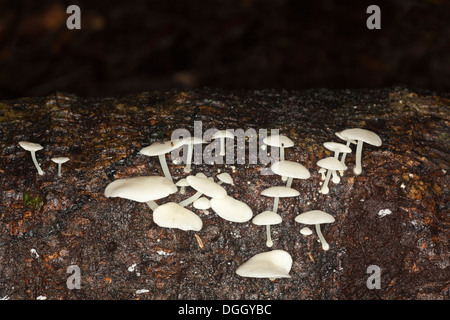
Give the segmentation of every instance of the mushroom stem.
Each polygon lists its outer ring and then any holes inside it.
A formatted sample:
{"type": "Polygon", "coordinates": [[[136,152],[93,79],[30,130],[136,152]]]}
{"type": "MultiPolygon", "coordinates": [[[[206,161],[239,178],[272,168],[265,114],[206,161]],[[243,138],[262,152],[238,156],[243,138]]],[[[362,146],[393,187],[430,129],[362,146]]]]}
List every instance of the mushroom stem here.
{"type": "Polygon", "coordinates": [[[149,201],[146,202],[146,203],[151,210],[154,211],[159,205],[155,202],[157,201],[151,200],[149,201]]]}
{"type": "Polygon", "coordinates": [[[225,138],[226,137],[222,136],[220,138],[220,156],[224,156],[226,154],[225,151],[225,138]]]}
{"type": "Polygon", "coordinates": [[[39,165],[36,159],[35,153],[34,151],[30,151],[33,162],[35,166],[38,171],[39,176],[40,175],[43,175],[44,173],[40,166],[39,165]]]}
{"type": "Polygon", "coordinates": [[[333,178],[332,179],[333,183],[338,184],[340,181],[340,177],[338,175],[336,170],[332,170],[332,172],[331,170],[333,178]]]}
{"type": "Polygon", "coordinates": [[[273,242],[271,238],[271,236],[270,225],[268,225],[270,224],[266,225],[266,234],[267,238],[266,245],[267,247],[271,247],[273,246],[273,242]]]}
{"type": "Polygon", "coordinates": [[[289,187],[290,188],[292,184],[293,180],[293,177],[289,177],[287,180],[286,187],[289,187]]]}
{"type": "Polygon", "coordinates": [[[357,175],[361,174],[362,172],[362,167],[361,163],[362,151],[363,142],[362,140],[358,140],[357,144],[356,155],[356,165],[354,169],[354,173],[357,175]]]}
{"type": "Polygon", "coordinates": [[[184,170],[185,173],[190,173],[191,171],[191,165],[193,153],[193,144],[188,144],[188,147],[186,159],[186,164],[184,170]]]}
{"type": "Polygon", "coordinates": [[[185,192],[185,187],[183,186],[181,186],[179,193],[182,194],[186,193],[185,192]]]}
{"type": "Polygon", "coordinates": [[[323,194],[328,194],[329,192],[328,183],[330,179],[332,170],[328,170],[326,176],[325,180],[322,187],[320,191],[323,194]]]}
{"type": "Polygon", "coordinates": [[[329,245],[326,241],[321,232],[320,225],[321,224],[316,224],[315,227],[316,231],[322,245],[322,249],[326,251],[327,250],[329,249],[329,245]]]}
{"type": "Polygon", "coordinates": [[[62,164],[60,163],[58,163],[58,173],[57,174],[60,178],[62,174],[61,166],[62,168],[62,164]]]}
{"type": "Polygon", "coordinates": [[[274,197],[273,209],[272,211],[276,213],[278,208],[279,201],[279,197],[274,197]]]}
{"type": "Polygon", "coordinates": [[[202,193],[200,192],[196,192],[194,195],[184,200],[179,203],[180,206],[184,207],[188,205],[196,200],[201,197],[202,193]]]}
{"type": "MultiPolygon", "coordinates": [[[[347,153],[345,152],[343,152],[341,158],[341,163],[345,165],[345,161],[347,153]]],[[[347,141],[346,144],[347,147],[349,147],[351,143],[350,141],[347,141]]],[[[340,172],[341,177],[342,175],[343,177],[344,172],[342,169],[340,172]]]]}
{"type": "Polygon", "coordinates": [[[165,154],[160,154],[162,155],[158,155],[158,156],[162,170],[163,170],[164,176],[172,181],[172,179],[167,163],[165,158],[165,154]]]}
{"type": "MultiPolygon", "coordinates": [[[[280,161],[284,161],[285,160],[284,157],[285,159],[284,151],[284,147],[283,144],[280,148],[280,161]]],[[[282,181],[286,181],[288,178],[285,176],[280,177],[282,178],[282,181]]]]}

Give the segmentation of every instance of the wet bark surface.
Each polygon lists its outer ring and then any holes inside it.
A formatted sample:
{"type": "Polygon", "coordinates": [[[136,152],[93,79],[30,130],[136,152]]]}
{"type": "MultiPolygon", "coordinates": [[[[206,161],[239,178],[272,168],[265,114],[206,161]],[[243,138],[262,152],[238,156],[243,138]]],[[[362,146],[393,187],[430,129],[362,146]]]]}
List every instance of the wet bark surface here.
{"type": "MultiPolygon", "coordinates": [[[[387,88],[375,90],[229,91],[207,89],[187,91],[174,90],[108,98],[84,98],[62,92],[42,97],[0,101],[0,137],[1,149],[0,172],[0,297],[18,299],[191,299],[449,299],[450,277],[448,184],[450,100],[448,94],[415,91],[405,88],[387,88]],[[107,184],[119,178],[163,174],[157,159],[138,154],[140,149],[154,142],[170,139],[173,130],[186,127],[193,135],[194,121],[202,121],[203,129],[277,129],[295,142],[295,146],[286,150],[286,159],[299,162],[309,169],[312,178],[294,181],[292,187],[300,191],[300,197],[281,199],[279,209],[284,222],[272,227],[273,249],[287,250],[293,258],[290,279],[271,280],[239,277],[235,272],[238,267],[255,254],[269,250],[265,245],[265,226],[225,221],[212,211],[208,214],[192,208],[203,220],[203,229],[197,232],[161,228],[152,221],[152,212],[146,204],[118,198],[106,198],[103,193],[107,184]],[[330,183],[330,194],[319,194],[321,180],[316,161],[333,154],[322,147],[325,141],[341,142],[334,133],[350,127],[366,128],[377,133],[383,141],[382,147],[365,145],[363,149],[363,174],[354,176],[355,150],[347,158],[348,169],[339,184],[330,183]],[[327,251],[322,250],[316,233],[306,237],[299,233],[302,226],[293,220],[299,213],[314,209],[323,210],[333,215],[336,221],[321,228],[331,248],[327,251]],[[29,154],[17,144],[22,140],[40,143],[44,148],[35,154],[45,173],[39,177],[29,154]],[[67,289],[67,267],[77,265],[81,272],[81,289],[67,289]],[[381,273],[381,289],[368,289],[369,265],[379,266],[381,273]],[[63,165],[62,177],[57,176],[57,166],[50,159],[57,156],[67,156],[71,160],[63,165]]],[[[215,178],[219,171],[231,173],[236,185],[224,185],[229,195],[248,204],[255,214],[272,209],[273,199],[259,195],[266,187],[284,184],[278,175],[260,175],[261,164],[250,164],[246,158],[246,164],[193,164],[193,173],[202,172],[215,178]]],[[[168,160],[174,181],[186,176],[181,165],[175,165],[168,160]]],[[[157,202],[180,201],[196,192],[188,187],[186,195],[174,194],[157,202]]]]}

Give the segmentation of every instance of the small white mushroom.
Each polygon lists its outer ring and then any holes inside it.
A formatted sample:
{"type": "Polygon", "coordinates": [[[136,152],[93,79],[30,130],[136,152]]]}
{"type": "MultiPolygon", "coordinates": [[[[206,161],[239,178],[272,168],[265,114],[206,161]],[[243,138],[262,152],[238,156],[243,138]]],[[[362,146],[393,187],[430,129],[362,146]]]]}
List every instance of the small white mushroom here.
{"type": "Polygon", "coordinates": [[[184,194],[185,192],[185,188],[189,186],[189,185],[186,179],[184,178],[180,179],[175,185],[178,187],[180,187],[180,194],[184,194]]]}
{"type": "Polygon", "coordinates": [[[219,180],[218,184],[226,183],[227,184],[234,185],[234,182],[230,174],[229,174],[225,172],[218,174],[217,177],[219,180]]]}
{"type": "Polygon", "coordinates": [[[326,179],[326,174],[327,170],[325,168],[321,168],[317,171],[321,174],[321,179],[324,180],[326,179]]]}
{"type": "Polygon", "coordinates": [[[208,209],[212,207],[211,206],[210,200],[204,197],[200,197],[200,198],[194,201],[193,203],[193,207],[197,209],[201,210],[205,213],[204,214],[208,215],[209,213],[208,209]]]}
{"type": "MultiPolygon", "coordinates": [[[[272,136],[265,137],[263,140],[264,143],[273,147],[278,147],[280,151],[279,161],[280,160],[281,161],[285,160],[285,148],[293,147],[294,146],[294,142],[289,138],[283,135],[270,135],[272,136]]],[[[282,177],[282,181],[286,181],[287,177],[283,176],[282,177]]]]}
{"type": "Polygon", "coordinates": [[[39,175],[43,175],[44,173],[36,159],[35,152],[40,150],[44,148],[39,144],[25,141],[20,141],[19,144],[22,148],[30,152],[31,154],[32,160],[37,170],[39,175]]]}
{"type": "Polygon", "coordinates": [[[184,207],[198,199],[203,194],[209,197],[214,198],[224,198],[227,194],[226,190],[221,186],[208,178],[203,177],[199,176],[188,176],[186,179],[188,183],[191,187],[197,191],[194,195],[180,202],[179,204],[184,207]]]}
{"type": "Polygon", "coordinates": [[[271,281],[279,278],[291,278],[289,273],[293,263],[291,255],[287,252],[283,250],[273,250],[266,252],[260,253],[253,256],[239,267],[237,269],[235,273],[242,277],[263,278],[269,278],[271,281]]]}
{"type": "Polygon", "coordinates": [[[266,227],[266,245],[267,247],[271,247],[273,246],[273,242],[271,236],[271,232],[270,227],[271,225],[280,224],[282,221],[282,217],[278,214],[274,212],[270,211],[265,211],[255,216],[252,220],[253,223],[257,225],[265,225],[266,227]]]}
{"type": "MultiPolygon", "coordinates": [[[[343,156],[344,161],[346,154],[353,152],[352,151],[350,147],[346,145],[340,143],[332,142],[326,142],[322,144],[324,145],[324,147],[329,150],[334,152],[334,157],[338,159],[339,159],[339,156],[342,152],[343,156]]],[[[333,176],[333,181],[334,183],[338,183],[340,182],[340,178],[335,173],[333,176]]],[[[341,170],[340,171],[341,176],[343,176],[344,172],[345,171],[341,170]]],[[[341,159],[341,163],[346,164],[342,161],[341,159]]]]}
{"type": "Polygon", "coordinates": [[[62,168],[62,164],[70,160],[68,157],[56,157],[51,159],[52,161],[58,164],[58,172],[57,174],[60,178],[62,174],[61,166],[62,168]]]}
{"type": "Polygon", "coordinates": [[[166,141],[164,142],[156,142],[149,146],[145,147],[140,150],[140,154],[148,156],[158,156],[160,162],[161,168],[166,178],[172,180],[169,168],[166,160],[165,155],[180,146],[180,141],[166,141]]]}
{"type": "Polygon", "coordinates": [[[224,156],[226,154],[225,149],[225,138],[235,139],[234,138],[234,134],[227,130],[220,130],[218,131],[212,135],[212,139],[220,139],[220,156],[224,156]]]}
{"type": "Polygon", "coordinates": [[[381,138],[375,133],[371,131],[365,129],[355,128],[350,129],[346,129],[339,133],[346,139],[351,140],[357,140],[356,158],[356,162],[354,170],[354,174],[358,175],[362,173],[362,163],[361,165],[363,143],[367,143],[378,147],[382,145],[381,138]]]}
{"type": "Polygon", "coordinates": [[[261,192],[261,195],[274,198],[274,202],[272,212],[277,212],[279,202],[279,198],[284,197],[294,197],[300,195],[299,191],[295,190],[295,189],[283,186],[273,186],[275,187],[270,187],[266,189],[261,192]]]}
{"type": "Polygon", "coordinates": [[[310,173],[306,167],[299,163],[293,161],[285,160],[281,160],[283,161],[276,162],[271,166],[271,170],[276,174],[282,176],[287,177],[287,181],[286,186],[290,188],[292,184],[294,178],[297,179],[306,179],[310,178],[310,173]]]}
{"type": "Polygon", "coordinates": [[[323,251],[329,250],[329,245],[326,241],[321,232],[320,224],[327,223],[333,223],[335,220],[333,216],[323,211],[319,210],[312,210],[299,214],[295,219],[296,222],[309,225],[315,225],[316,231],[321,243],[323,251]]]}
{"type": "Polygon", "coordinates": [[[252,218],[253,214],[252,209],[245,203],[239,200],[233,198],[227,195],[226,197],[222,198],[212,198],[210,201],[212,210],[219,216],[224,219],[228,221],[239,223],[243,223],[248,221],[252,218]]]}
{"type": "Polygon", "coordinates": [[[334,175],[332,176],[337,176],[336,171],[339,170],[346,170],[346,166],[342,164],[339,160],[334,157],[327,157],[327,158],[319,160],[317,163],[318,166],[327,170],[326,178],[320,191],[323,194],[328,194],[329,190],[328,183],[330,179],[332,174],[334,175]]]}
{"type": "Polygon", "coordinates": [[[300,231],[301,234],[307,236],[311,235],[312,234],[312,230],[308,227],[303,227],[300,231]]]}
{"type": "Polygon", "coordinates": [[[141,176],[143,177],[138,177],[119,179],[112,182],[105,187],[104,195],[107,197],[118,197],[139,202],[146,202],[149,207],[154,211],[158,206],[155,200],[164,198],[178,191],[178,189],[172,181],[164,177],[158,176],[141,176]]]}
{"type": "Polygon", "coordinates": [[[168,228],[175,228],[180,229],[186,231],[192,230],[193,231],[200,231],[203,225],[202,220],[193,212],[183,207],[176,203],[172,202],[169,202],[156,208],[153,213],[153,220],[158,226],[168,228]]]}

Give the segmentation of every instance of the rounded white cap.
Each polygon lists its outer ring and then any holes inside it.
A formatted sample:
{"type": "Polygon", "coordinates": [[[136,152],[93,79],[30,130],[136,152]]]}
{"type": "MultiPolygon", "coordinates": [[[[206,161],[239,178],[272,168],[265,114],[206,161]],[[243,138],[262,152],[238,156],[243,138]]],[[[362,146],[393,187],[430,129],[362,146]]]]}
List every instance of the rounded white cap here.
{"type": "Polygon", "coordinates": [[[224,183],[232,185],[234,185],[234,182],[232,178],[229,173],[224,172],[217,175],[217,178],[224,183]]]}
{"type": "Polygon", "coordinates": [[[331,151],[341,153],[351,153],[352,151],[352,149],[344,144],[333,142],[326,142],[322,144],[325,148],[331,151]]]}
{"type": "Polygon", "coordinates": [[[210,200],[211,208],[222,218],[229,221],[234,222],[241,223],[249,221],[253,215],[252,209],[245,203],[241,201],[235,199],[229,196],[225,196],[227,197],[220,199],[214,198],[210,200]]]}
{"type": "Polygon", "coordinates": [[[381,138],[375,133],[369,130],[358,128],[354,128],[350,129],[347,129],[340,132],[341,135],[346,139],[360,140],[366,143],[376,146],[381,146],[382,144],[381,138]]]}
{"type": "Polygon", "coordinates": [[[211,206],[210,200],[204,197],[200,197],[199,199],[195,200],[193,204],[194,208],[198,209],[203,210],[209,209],[211,206]]]}
{"type": "Polygon", "coordinates": [[[299,223],[307,224],[308,225],[312,225],[326,223],[331,223],[335,222],[335,218],[331,215],[323,211],[319,210],[312,210],[300,214],[296,216],[295,221],[299,223]]]}
{"type": "Polygon", "coordinates": [[[56,158],[52,158],[51,160],[56,163],[61,163],[61,164],[66,162],[70,160],[68,157],[54,157],[56,158]]]}
{"type": "Polygon", "coordinates": [[[357,144],[357,141],[352,139],[348,139],[343,136],[342,136],[340,132],[336,132],[335,135],[341,139],[347,141],[351,142],[349,143],[357,144]]]}
{"type": "Polygon", "coordinates": [[[255,216],[252,220],[253,223],[257,225],[271,225],[278,224],[282,222],[282,217],[278,214],[274,212],[270,211],[265,211],[255,216]]]}
{"type": "Polygon", "coordinates": [[[298,190],[291,188],[283,186],[276,186],[274,187],[270,187],[266,189],[261,192],[261,195],[269,197],[280,197],[278,198],[285,197],[294,197],[299,195],[300,193],[298,190]]]}
{"type": "Polygon", "coordinates": [[[144,177],[139,177],[119,179],[112,182],[107,186],[104,192],[106,197],[118,197],[140,202],[146,202],[163,198],[173,193],[177,192],[177,188],[172,181],[164,177],[158,176],[142,176],[144,177]]]}
{"type": "Polygon", "coordinates": [[[20,141],[19,144],[22,148],[28,151],[34,152],[43,149],[43,148],[40,144],[24,141],[20,141]]]}
{"type": "Polygon", "coordinates": [[[274,250],[266,252],[260,253],[255,255],[239,267],[236,271],[238,275],[243,277],[264,278],[276,279],[279,278],[292,278],[289,274],[293,261],[291,255],[287,252],[283,250],[274,250]]]}
{"type": "Polygon", "coordinates": [[[200,192],[205,195],[212,198],[223,198],[227,196],[227,192],[226,191],[223,187],[207,178],[200,177],[196,176],[188,176],[186,179],[190,186],[199,192],[200,192]]]}
{"type": "Polygon", "coordinates": [[[147,156],[156,156],[165,154],[170,152],[180,146],[181,146],[181,142],[179,141],[167,141],[163,142],[155,142],[149,146],[145,147],[140,150],[140,153],[147,156]]]}
{"type": "Polygon", "coordinates": [[[157,207],[153,213],[153,219],[156,224],[161,227],[170,228],[177,228],[186,231],[192,230],[195,231],[200,231],[203,225],[202,220],[193,212],[183,207],[178,204],[173,202],[170,202],[157,207]]]}
{"type": "Polygon", "coordinates": [[[279,161],[272,164],[271,169],[275,174],[282,176],[294,178],[299,179],[306,179],[310,178],[310,173],[307,168],[302,165],[302,164],[292,161],[286,160],[282,160],[284,161],[279,161]]]}
{"type": "Polygon", "coordinates": [[[263,141],[265,144],[276,147],[283,147],[285,148],[294,146],[294,142],[289,138],[283,135],[271,135],[264,138],[263,141]]]}
{"type": "Polygon", "coordinates": [[[187,178],[183,178],[181,179],[175,183],[176,186],[181,187],[185,187],[189,186],[189,184],[186,179],[187,178]]]}
{"type": "Polygon", "coordinates": [[[301,234],[307,236],[312,234],[312,230],[308,227],[303,227],[300,231],[301,234]]]}
{"type": "Polygon", "coordinates": [[[318,161],[317,164],[318,166],[324,168],[328,170],[345,170],[348,168],[343,163],[336,158],[334,157],[328,157],[318,161]]]}

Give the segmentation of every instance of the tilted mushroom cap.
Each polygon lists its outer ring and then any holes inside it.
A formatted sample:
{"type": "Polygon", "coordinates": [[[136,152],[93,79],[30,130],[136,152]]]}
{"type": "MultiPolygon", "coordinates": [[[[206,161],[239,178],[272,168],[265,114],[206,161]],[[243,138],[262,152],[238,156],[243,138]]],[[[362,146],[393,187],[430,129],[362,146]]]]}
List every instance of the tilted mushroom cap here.
{"type": "Polygon", "coordinates": [[[278,147],[285,147],[285,148],[294,146],[294,142],[289,138],[283,135],[270,135],[272,136],[268,136],[263,139],[263,142],[268,145],[278,147]]]}
{"type": "Polygon", "coordinates": [[[307,227],[303,227],[300,231],[301,234],[307,236],[312,234],[312,230],[311,229],[307,227]]]}
{"type": "Polygon", "coordinates": [[[302,164],[292,161],[286,160],[281,160],[283,161],[274,162],[276,163],[272,164],[271,169],[274,173],[282,176],[294,178],[299,179],[306,179],[310,178],[310,173],[307,168],[302,165],[302,164]]]}
{"type": "Polygon", "coordinates": [[[255,216],[252,220],[252,222],[257,225],[271,225],[278,224],[282,222],[282,217],[278,214],[274,212],[270,211],[265,211],[255,216]]]}
{"type": "Polygon", "coordinates": [[[340,132],[340,133],[345,139],[354,140],[360,140],[366,143],[376,146],[381,146],[382,144],[381,138],[375,133],[369,130],[358,128],[353,128],[351,129],[347,129],[340,132]]]}
{"type": "Polygon", "coordinates": [[[347,167],[340,161],[337,158],[333,157],[329,157],[322,159],[317,162],[317,165],[328,170],[346,170],[347,167]]]}
{"type": "Polygon", "coordinates": [[[57,158],[52,158],[51,160],[56,163],[61,164],[66,162],[70,160],[68,157],[55,157],[57,158]]]}
{"type": "Polygon", "coordinates": [[[142,176],[144,177],[139,177],[119,179],[112,182],[107,186],[104,192],[106,197],[118,197],[140,202],[146,202],[163,198],[173,193],[177,192],[177,188],[173,182],[165,177],[157,176],[142,176]]]}
{"type": "Polygon", "coordinates": [[[331,151],[339,153],[351,153],[352,151],[352,149],[344,144],[333,142],[326,142],[322,144],[325,148],[331,151]]]}
{"type": "Polygon", "coordinates": [[[144,155],[151,156],[156,156],[165,154],[170,152],[180,146],[181,146],[181,141],[179,140],[173,140],[175,141],[155,142],[149,146],[142,148],[139,152],[144,155]]]}
{"type": "Polygon", "coordinates": [[[336,132],[335,135],[341,139],[354,144],[357,144],[357,141],[352,139],[348,139],[343,136],[342,136],[340,132],[336,132]]]}
{"type": "Polygon", "coordinates": [[[241,201],[235,199],[229,196],[224,197],[226,198],[217,199],[219,198],[214,198],[210,200],[211,208],[222,218],[229,221],[234,222],[241,223],[249,221],[253,215],[252,209],[245,203],[241,201]]]}
{"type": "Polygon", "coordinates": [[[24,141],[20,141],[19,144],[22,148],[28,151],[34,152],[43,149],[43,146],[39,145],[41,144],[35,143],[24,141]]]}
{"type": "Polygon", "coordinates": [[[195,200],[193,204],[194,208],[198,209],[203,210],[209,209],[211,206],[210,200],[204,197],[200,197],[199,199],[195,200]]]}
{"type": "Polygon", "coordinates": [[[173,202],[170,202],[157,207],[153,213],[153,219],[156,224],[161,227],[172,228],[177,228],[186,231],[192,230],[195,231],[200,231],[203,225],[202,220],[193,212],[183,207],[178,204],[173,202]]]}
{"type": "Polygon", "coordinates": [[[181,179],[178,181],[177,181],[175,185],[179,187],[185,187],[189,186],[189,184],[186,179],[187,178],[183,178],[181,179]]]}
{"type": "Polygon", "coordinates": [[[224,172],[218,175],[217,174],[217,178],[224,183],[232,185],[234,185],[234,182],[232,178],[229,173],[224,172]]]}
{"type": "Polygon", "coordinates": [[[336,219],[331,215],[323,211],[319,210],[312,210],[299,214],[295,219],[296,222],[305,224],[309,225],[313,225],[325,223],[333,223],[336,219]]]}
{"type": "Polygon", "coordinates": [[[264,278],[276,279],[279,278],[292,278],[289,274],[293,261],[291,255],[287,252],[283,250],[274,250],[266,252],[260,253],[255,255],[239,267],[236,271],[238,275],[243,277],[264,278]]]}
{"type": "Polygon", "coordinates": [[[221,186],[213,181],[212,181],[207,178],[200,177],[196,176],[188,176],[186,179],[190,186],[199,192],[200,192],[205,195],[212,198],[223,198],[227,196],[227,193],[225,189],[221,186]]]}
{"type": "Polygon", "coordinates": [[[273,186],[275,187],[270,187],[262,191],[261,194],[262,195],[269,197],[280,197],[278,198],[287,197],[294,197],[299,195],[300,193],[298,190],[291,188],[283,186],[273,186]]]}

